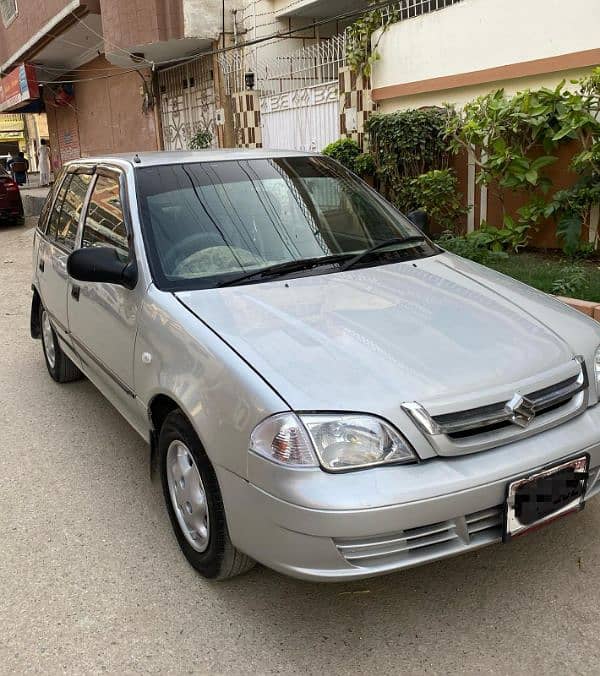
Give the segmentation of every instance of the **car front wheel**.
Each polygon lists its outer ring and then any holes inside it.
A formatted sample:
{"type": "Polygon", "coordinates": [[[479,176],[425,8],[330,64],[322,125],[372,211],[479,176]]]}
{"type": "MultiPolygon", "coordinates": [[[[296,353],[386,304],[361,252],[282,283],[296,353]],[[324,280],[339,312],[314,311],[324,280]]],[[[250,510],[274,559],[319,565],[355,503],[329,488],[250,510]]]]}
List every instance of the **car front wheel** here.
{"type": "Polygon", "coordinates": [[[256,564],[253,560],[236,549],[230,541],[222,499],[214,470],[193,428],[181,411],[177,410],[169,414],[162,425],[159,438],[159,464],[164,497],[171,522],[180,546],[189,563],[206,578],[222,580],[241,574],[251,569],[256,564]]]}
{"type": "Polygon", "coordinates": [[[51,324],[48,312],[41,306],[39,323],[41,330],[41,336],[42,344],[46,365],[50,376],[57,382],[64,383],[80,379],[82,376],[81,372],[73,362],[65,355],[60,346],[55,332],[51,324]]]}

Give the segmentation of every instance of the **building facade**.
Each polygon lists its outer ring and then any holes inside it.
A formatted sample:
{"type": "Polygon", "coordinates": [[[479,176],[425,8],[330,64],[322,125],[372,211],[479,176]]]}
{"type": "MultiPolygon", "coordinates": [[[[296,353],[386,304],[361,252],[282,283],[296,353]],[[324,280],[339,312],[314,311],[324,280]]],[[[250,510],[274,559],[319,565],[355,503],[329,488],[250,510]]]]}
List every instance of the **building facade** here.
{"type": "MultiPolygon", "coordinates": [[[[84,0],[45,0],[35,3],[18,0],[0,0],[0,69],[5,82],[24,64],[34,64],[39,94],[19,101],[3,112],[47,111],[52,163],[55,170],[64,162],[75,157],[104,153],[160,149],[164,144],[160,113],[156,104],[160,94],[156,89],[159,71],[164,67],[214,49],[224,32],[231,33],[231,13],[217,0],[84,0]]],[[[181,83],[180,89],[198,87],[198,82],[181,83]]],[[[212,68],[206,73],[212,79],[215,74],[212,68]]]]}
{"type": "MultiPolygon", "coordinates": [[[[381,112],[453,104],[459,107],[479,96],[502,87],[508,95],[528,89],[555,87],[564,80],[567,87],[572,86],[571,81],[589,74],[593,67],[600,64],[598,29],[600,25],[600,4],[595,0],[571,0],[567,6],[560,0],[504,0],[500,3],[486,0],[415,0],[422,11],[406,21],[398,21],[373,37],[380,56],[373,69],[371,96],[381,112]]],[[[501,227],[503,210],[500,200],[490,191],[476,184],[476,168],[474,162],[461,158],[455,166],[470,207],[467,226],[470,231],[485,223],[501,227]]],[[[549,171],[556,189],[570,187],[576,178],[569,169],[571,154],[567,148],[549,171]]],[[[546,222],[532,242],[541,247],[558,247],[554,223],[546,222]]],[[[520,193],[508,193],[504,205],[513,212],[528,199],[520,193]]],[[[589,229],[590,241],[595,241],[599,217],[595,207],[589,229]]]]}
{"type": "Polygon", "coordinates": [[[37,4],[22,0],[0,0],[0,110],[9,114],[46,111],[53,169],[76,157],[104,153],[197,147],[272,146],[318,149],[339,136],[339,70],[343,61],[344,14],[367,6],[367,0],[128,0],[43,0],[37,4]],[[34,95],[34,82],[17,102],[7,94],[4,106],[1,95],[2,81],[11,92],[27,64],[31,64],[40,93],[34,95]],[[253,85],[247,85],[246,74],[253,73],[253,85]]]}

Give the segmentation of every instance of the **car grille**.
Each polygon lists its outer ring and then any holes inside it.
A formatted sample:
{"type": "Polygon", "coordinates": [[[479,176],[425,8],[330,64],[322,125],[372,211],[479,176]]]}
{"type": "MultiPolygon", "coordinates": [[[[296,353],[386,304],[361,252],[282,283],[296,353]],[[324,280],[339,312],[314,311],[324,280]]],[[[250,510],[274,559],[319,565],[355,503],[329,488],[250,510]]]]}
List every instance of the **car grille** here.
{"type": "Polygon", "coordinates": [[[495,447],[560,424],[582,412],[588,404],[588,382],[585,364],[582,358],[578,358],[569,365],[570,375],[550,385],[530,391],[522,396],[515,394],[526,405],[524,417],[511,406],[512,402],[505,400],[484,406],[438,414],[432,413],[417,402],[407,402],[402,407],[427,436],[440,455],[457,455],[495,447]],[[573,375],[574,365],[578,371],[573,375]]]}
{"type": "Polygon", "coordinates": [[[502,507],[498,506],[461,517],[368,539],[333,539],[338,550],[348,563],[361,567],[376,567],[394,564],[415,565],[472,549],[501,540],[502,534],[502,507]]]}
{"type": "MultiPolygon", "coordinates": [[[[513,425],[510,412],[506,410],[506,402],[501,402],[492,405],[446,415],[434,416],[433,420],[440,426],[442,432],[453,438],[463,438],[513,425]]],[[[569,402],[585,388],[585,382],[583,376],[579,375],[543,389],[528,394],[527,398],[531,401],[536,417],[555,410],[559,407],[569,402]]]]}

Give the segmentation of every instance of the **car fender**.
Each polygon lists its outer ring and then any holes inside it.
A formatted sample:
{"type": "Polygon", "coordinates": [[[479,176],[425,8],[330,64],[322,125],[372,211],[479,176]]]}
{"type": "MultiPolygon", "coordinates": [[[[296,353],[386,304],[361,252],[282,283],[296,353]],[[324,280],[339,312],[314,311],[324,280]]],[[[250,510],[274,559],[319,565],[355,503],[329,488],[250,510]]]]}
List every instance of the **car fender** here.
{"type": "Polygon", "coordinates": [[[287,404],[262,377],[211,329],[179,302],[173,294],[162,292],[151,285],[140,312],[134,359],[134,375],[136,395],[143,406],[150,407],[153,400],[159,395],[170,397],[190,420],[213,465],[221,466],[247,479],[249,438],[254,427],[267,416],[279,412],[290,410],[287,404]]]}

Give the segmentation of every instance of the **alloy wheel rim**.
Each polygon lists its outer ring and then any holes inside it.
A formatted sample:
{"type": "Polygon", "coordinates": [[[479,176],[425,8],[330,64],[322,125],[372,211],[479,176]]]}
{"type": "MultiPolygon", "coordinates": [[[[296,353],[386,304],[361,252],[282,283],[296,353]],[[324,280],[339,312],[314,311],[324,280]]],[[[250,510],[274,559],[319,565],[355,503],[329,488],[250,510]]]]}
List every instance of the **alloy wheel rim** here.
{"type": "Polygon", "coordinates": [[[188,447],[181,440],[174,440],[170,445],[167,452],[166,463],[167,480],[171,502],[180,528],[189,545],[197,552],[204,552],[209,545],[210,528],[208,508],[206,494],[200,474],[195,461],[188,447]]]}
{"type": "Polygon", "coordinates": [[[52,369],[54,369],[56,364],[56,351],[53,332],[47,312],[44,309],[42,316],[42,333],[44,350],[49,364],[52,369]]]}

